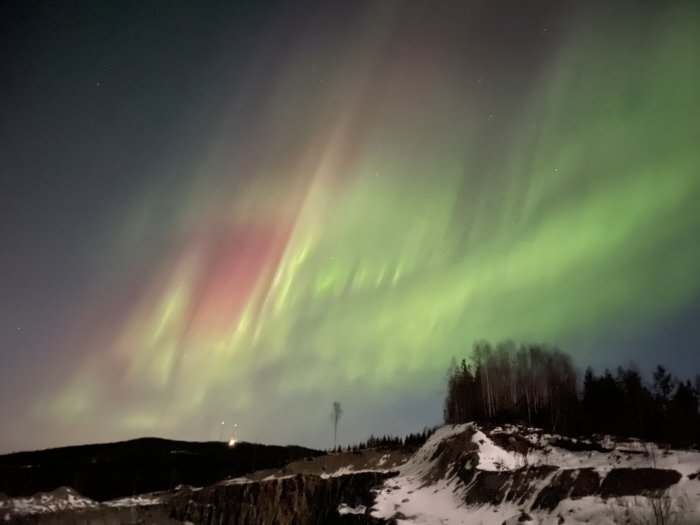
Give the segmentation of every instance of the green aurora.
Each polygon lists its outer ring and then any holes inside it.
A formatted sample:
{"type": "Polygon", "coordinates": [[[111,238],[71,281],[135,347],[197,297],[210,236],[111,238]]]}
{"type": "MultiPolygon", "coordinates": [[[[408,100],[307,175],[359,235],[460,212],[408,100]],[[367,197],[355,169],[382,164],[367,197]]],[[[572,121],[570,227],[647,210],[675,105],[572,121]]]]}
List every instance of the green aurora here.
{"type": "Polygon", "coordinates": [[[371,7],[341,49],[318,49],[312,40],[299,39],[282,62],[256,68],[222,116],[209,149],[194,162],[153,167],[184,171],[164,192],[162,177],[147,183],[127,213],[114,218],[117,241],[103,261],[117,261],[106,283],[138,282],[132,300],[122,315],[100,310],[101,321],[74,328],[61,344],[80,349],[68,371],[38,390],[32,415],[65,436],[69,426],[97,439],[157,433],[195,439],[214,437],[219,419],[239,421],[243,439],[327,444],[331,400],[340,399],[346,407],[342,440],[360,439],[369,432],[404,432],[439,421],[442,378],[451,358],[465,356],[474,340],[545,341],[584,349],[574,356],[578,363],[603,359],[585,341],[620,326],[642,326],[688,307],[700,294],[700,3],[670,2],[663,8],[640,7],[638,16],[604,23],[583,9],[557,29],[535,27],[536,38],[546,39],[525,73],[509,76],[508,68],[519,68],[513,49],[472,65],[455,44],[475,24],[467,8],[440,14],[420,28],[435,37],[421,40],[398,4],[371,7]],[[277,79],[260,96],[258,116],[240,146],[230,144],[227,128],[243,115],[264,74],[277,79]],[[401,408],[410,403],[436,411],[404,414],[401,408]],[[396,41],[407,41],[400,55],[391,51],[396,41]],[[280,420],[293,427],[277,433],[280,420]],[[145,278],[124,277],[141,271],[145,278]]]}

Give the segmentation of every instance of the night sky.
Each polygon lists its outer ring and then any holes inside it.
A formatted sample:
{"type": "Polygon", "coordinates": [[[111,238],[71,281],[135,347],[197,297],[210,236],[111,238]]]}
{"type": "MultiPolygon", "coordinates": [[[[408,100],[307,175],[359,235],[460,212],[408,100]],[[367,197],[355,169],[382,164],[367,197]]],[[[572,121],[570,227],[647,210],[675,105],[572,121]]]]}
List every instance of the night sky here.
{"type": "Polygon", "coordinates": [[[338,435],[343,444],[375,434],[412,432],[441,421],[445,372],[452,357],[465,357],[476,339],[550,342],[570,353],[579,367],[637,364],[646,372],[659,361],[684,378],[700,372],[700,1],[562,2],[558,1],[193,1],[2,2],[0,21],[0,452],[152,435],[195,440],[216,439],[238,425],[240,439],[323,447],[332,445],[332,401],[344,404],[338,435]]]}

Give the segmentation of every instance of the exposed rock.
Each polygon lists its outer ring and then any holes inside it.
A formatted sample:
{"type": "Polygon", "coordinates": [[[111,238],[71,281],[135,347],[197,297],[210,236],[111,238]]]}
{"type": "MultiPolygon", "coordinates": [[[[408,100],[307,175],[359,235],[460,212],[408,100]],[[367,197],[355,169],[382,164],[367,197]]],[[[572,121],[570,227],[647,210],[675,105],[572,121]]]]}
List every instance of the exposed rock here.
{"type": "MultiPolygon", "coordinates": [[[[335,454],[304,460],[199,488],[188,487],[101,503],[67,488],[26,498],[0,497],[0,521],[31,525],[191,524],[212,525],[319,525],[324,524],[357,525],[383,525],[409,521],[436,523],[451,519],[457,513],[468,516],[487,511],[494,522],[510,525],[526,525],[543,522],[564,524],[574,517],[590,519],[592,506],[602,516],[619,496],[655,496],[681,480],[681,474],[674,469],[679,462],[676,456],[660,457],[654,468],[609,468],[616,460],[626,467],[647,466],[645,458],[631,453],[637,448],[626,444],[610,453],[580,452],[579,445],[587,449],[591,444],[572,440],[563,444],[575,451],[551,445],[559,438],[512,427],[491,429],[488,435],[473,423],[440,428],[424,446],[408,459],[377,450],[355,454],[335,454]],[[400,475],[376,469],[392,468],[400,462],[400,475]],[[580,498],[589,498],[581,505],[570,502],[580,498]],[[558,465],[580,467],[562,469],[558,465]]],[[[700,454],[687,452],[684,456],[683,473],[696,480],[700,454]]],[[[251,458],[241,454],[238,460],[248,464],[251,458]]],[[[111,487],[111,480],[106,480],[102,487],[111,487]]],[[[697,481],[684,484],[695,488],[697,481]]],[[[156,472],[151,480],[160,479],[156,472]]]]}
{"type": "Polygon", "coordinates": [[[603,452],[607,450],[597,442],[586,440],[575,439],[559,436],[550,441],[551,446],[557,447],[572,452],[592,452],[590,451],[603,452]]]}
{"type": "Polygon", "coordinates": [[[132,507],[112,508],[103,506],[97,509],[83,510],[63,510],[48,514],[35,514],[15,515],[8,521],[14,525],[134,525],[138,524],[161,525],[183,525],[168,517],[163,507],[146,508],[142,507],[132,507]]]}
{"type": "Polygon", "coordinates": [[[666,490],[671,486],[679,482],[682,477],[680,473],[674,470],[667,470],[648,468],[640,468],[636,469],[626,468],[618,468],[612,470],[606,477],[603,482],[601,488],[601,494],[604,498],[648,494],[666,490]]]}
{"type": "Polygon", "coordinates": [[[473,430],[469,430],[441,441],[430,459],[435,462],[430,470],[424,477],[425,485],[434,484],[437,480],[459,475],[466,471],[472,471],[479,464],[478,446],[472,442],[473,430]]]}
{"type": "Polygon", "coordinates": [[[257,482],[219,484],[201,489],[183,488],[170,494],[163,494],[158,504],[146,506],[127,506],[117,507],[102,505],[96,508],[61,510],[45,513],[12,515],[12,523],[24,525],[109,525],[146,523],[156,525],[170,525],[188,523],[195,523],[199,525],[229,524],[244,525],[319,525],[331,523],[350,525],[382,525],[394,522],[375,518],[368,513],[373,501],[372,489],[394,473],[364,472],[327,478],[314,475],[303,475],[257,482]],[[338,509],[341,502],[352,508],[366,507],[365,513],[351,514],[339,514],[338,509]]]}
{"type": "MultiPolygon", "coordinates": [[[[319,525],[339,521],[338,506],[343,503],[350,507],[364,506],[369,509],[373,503],[372,488],[380,484],[393,474],[374,472],[364,472],[326,478],[314,475],[302,475],[253,483],[236,483],[224,485],[216,485],[196,491],[185,490],[174,495],[169,502],[170,517],[180,522],[187,521],[204,525],[231,523],[238,525],[319,525]]],[[[362,515],[341,518],[348,523],[376,523],[376,521],[358,521],[362,515]]]]}
{"type": "Polygon", "coordinates": [[[533,444],[524,437],[518,433],[508,433],[495,431],[488,434],[488,437],[498,446],[510,452],[524,456],[526,456],[531,449],[534,448],[533,444]]]}
{"type": "Polygon", "coordinates": [[[600,485],[600,476],[595,470],[590,468],[586,469],[567,469],[556,473],[551,480],[548,485],[541,490],[534,502],[532,508],[537,509],[553,510],[563,500],[567,498],[580,498],[594,495],[598,492],[600,485]]]}
{"type": "Polygon", "coordinates": [[[502,525],[529,525],[535,523],[532,517],[524,511],[521,511],[519,515],[514,516],[504,521],[502,525]]]}
{"type": "Polygon", "coordinates": [[[517,470],[496,472],[492,471],[477,471],[473,470],[464,472],[461,478],[467,487],[465,491],[464,500],[467,505],[481,505],[485,504],[498,505],[505,501],[521,504],[528,500],[533,494],[536,489],[536,482],[545,478],[558,469],[552,466],[539,466],[537,467],[525,467],[517,470]]]}

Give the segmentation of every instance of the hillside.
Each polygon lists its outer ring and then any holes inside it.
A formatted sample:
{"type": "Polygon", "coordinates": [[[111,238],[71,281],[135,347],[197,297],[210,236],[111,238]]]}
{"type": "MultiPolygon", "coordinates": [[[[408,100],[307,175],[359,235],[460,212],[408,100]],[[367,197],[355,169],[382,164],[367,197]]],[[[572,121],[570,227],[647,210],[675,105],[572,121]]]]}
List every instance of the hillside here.
{"type": "Polygon", "coordinates": [[[233,447],[221,442],[190,442],[151,438],[144,438],[122,442],[65,447],[38,451],[14,453],[0,456],[0,493],[11,497],[28,496],[40,491],[47,492],[63,486],[70,486],[82,495],[97,501],[104,501],[149,492],[173,489],[180,484],[204,486],[228,478],[235,478],[260,468],[278,468],[292,461],[319,456],[323,452],[295,446],[286,447],[254,444],[242,442],[233,447]]]}
{"type": "Polygon", "coordinates": [[[657,523],[646,519],[653,513],[652,506],[669,505],[668,513],[682,519],[679,523],[700,523],[700,454],[696,451],[661,450],[654,445],[637,441],[614,441],[608,438],[597,442],[572,440],[545,434],[533,429],[511,427],[486,429],[467,424],[443,427],[400,469],[400,473],[379,490],[371,514],[382,519],[395,518],[398,523],[427,524],[476,523],[486,525],[508,523],[564,524],[583,523],[602,525],[617,523],[657,523]]]}
{"type": "Polygon", "coordinates": [[[317,457],[198,488],[182,486],[172,490],[99,503],[66,489],[29,498],[6,499],[0,503],[0,518],[17,523],[73,523],[77,518],[86,523],[107,522],[192,523],[283,524],[362,523],[429,524],[588,524],[597,525],[656,523],[654,514],[663,514],[667,523],[700,524],[700,452],[662,449],[656,445],[635,440],[617,441],[607,437],[594,441],[568,439],[521,427],[486,427],[469,424],[442,427],[416,452],[376,449],[317,457]]]}

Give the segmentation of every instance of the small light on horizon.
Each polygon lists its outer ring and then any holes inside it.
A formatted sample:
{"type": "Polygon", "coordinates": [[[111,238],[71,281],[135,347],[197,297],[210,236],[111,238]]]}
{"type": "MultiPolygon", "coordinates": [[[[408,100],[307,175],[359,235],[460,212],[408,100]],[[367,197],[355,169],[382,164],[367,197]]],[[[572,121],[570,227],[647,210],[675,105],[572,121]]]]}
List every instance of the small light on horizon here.
{"type": "Polygon", "coordinates": [[[228,443],[228,446],[232,448],[233,447],[235,446],[236,442],[235,438],[231,438],[228,443]]]}

